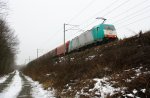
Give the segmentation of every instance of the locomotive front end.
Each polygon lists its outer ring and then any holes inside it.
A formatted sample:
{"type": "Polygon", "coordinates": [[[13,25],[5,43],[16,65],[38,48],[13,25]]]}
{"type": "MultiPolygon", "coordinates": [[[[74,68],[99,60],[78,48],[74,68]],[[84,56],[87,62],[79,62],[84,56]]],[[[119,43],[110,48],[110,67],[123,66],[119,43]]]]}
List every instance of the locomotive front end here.
{"type": "Polygon", "coordinates": [[[112,39],[117,39],[117,35],[116,30],[114,26],[115,25],[105,25],[104,28],[104,34],[105,38],[112,39]]]}

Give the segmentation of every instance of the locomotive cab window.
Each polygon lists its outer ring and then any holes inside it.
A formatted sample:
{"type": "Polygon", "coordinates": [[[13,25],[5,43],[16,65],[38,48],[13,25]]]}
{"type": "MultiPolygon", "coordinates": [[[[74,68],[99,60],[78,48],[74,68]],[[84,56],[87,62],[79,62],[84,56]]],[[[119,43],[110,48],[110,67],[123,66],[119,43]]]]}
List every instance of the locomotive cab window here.
{"type": "Polygon", "coordinates": [[[99,27],[97,27],[97,31],[99,31],[99,27]]]}
{"type": "Polygon", "coordinates": [[[115,30],[114,26],[105,26],[104,29],[106,30],[110,30],[115,31],[115,30]]]}

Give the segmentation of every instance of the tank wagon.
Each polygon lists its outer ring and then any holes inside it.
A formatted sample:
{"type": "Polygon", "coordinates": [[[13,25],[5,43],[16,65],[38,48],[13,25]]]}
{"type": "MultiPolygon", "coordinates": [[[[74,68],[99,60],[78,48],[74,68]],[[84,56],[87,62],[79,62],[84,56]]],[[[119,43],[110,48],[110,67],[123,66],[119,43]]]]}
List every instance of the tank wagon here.
{"type": "Polygon", "coordinates": [[[51,55],[51,57],[59,56],[65,54],[72,52],[76,50],[78,50],[89,45],[91,45],[98,42],[100,43],[106,40],[110,41],[113,40],[117,39],[117,35],[116,30],[114,26],[115,25],[109,24],[100,24],[96,26],[95,26],[91,29],[84,32],[78,36],[69,41],[66,42],[65,48],[64,49],[64,44],[54,49],[46,54],[47,55],[51,55]]]}

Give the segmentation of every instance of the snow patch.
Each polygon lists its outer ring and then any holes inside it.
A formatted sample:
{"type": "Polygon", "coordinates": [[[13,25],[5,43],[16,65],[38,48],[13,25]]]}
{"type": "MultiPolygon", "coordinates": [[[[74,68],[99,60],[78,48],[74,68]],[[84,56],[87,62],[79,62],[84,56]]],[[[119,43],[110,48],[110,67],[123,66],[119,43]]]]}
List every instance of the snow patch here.
{"type": "Polygon", "coordinates": [[[95,58],[96,55],[91,55],[93,56],[88,56],[88,58],[85,58],[85,61],[92,60],[94,58],[95,58]]]}
{"type": "Polygon", "coordinates": [[[132,94],[125,94],[129,97],[135,98],[134,97],[134,95],[132,94]]]}
{"type": "Polygon", "coordinates": [[[6,80],[9,76],[11,74],[15,73],[15,71],[12,71],[14,72],[7,74],[9,75],[4,75],[3,77],[0,77],[0,83],[2,83],[6,81],[6,80]]]}
{"type": "Polygon", "coordinates": [[[32,89],[31,92],[33,98],[57,98],[53,96],[55,95],[54,92],[56,91],[52,90],[48,89],[49,90],[44,90],[41,84],[38,83],[40,82],[34,81],[30,78],[31,77],[25,76],[27,80],[31,82],[32,89]]]}
{"type": "Polygon", "coordinates": [[[70,58],[70,61],[74,61],[74,58],[70,58]]]}
{"type": "Polygon", "coordinates": [[[126,79],[125,82],[129,82],[128,83],[132,82],[132,79],[126,79]]]}
{"type": "Polygon", "coordinates": [[[65,59],[64,57],[59,57],[59,61],[58,62],[60,63],[66,60],[65,59]]]}
{"type": "Polygon", "coordinates": [[[2,77],[0,77],[0,83],[2,83],[6,81],[6,80],[9,76],[10,75],[6,75],[2,77]]]}
{"type": "Polygon", "coordinates": [[[46,76],[50,76],[52,74],[46,74],[46,76]]]}
{"type": "Polygon", "coordinates": [[[141,89],[141,90],[144,94],[146,91],[146,89],[141,89]]]}
{"type": "Polygon", "coordinates": [[[104,55],[102,54],[98,55],[101,57],[104,55]]]}
{"type": "Polygon", "coordinates": [[[107,95],[112,95],[116,93],[114,92],[121,90],[118,88],[111,87],[113,86],[108,82],[106,81],[110,79],[107,78],[105,77],[101,79],[96,78],[92,80],[96,81],[95,87],[94,88],[89,90],[89,91],[93,91],[96,90],[95,94],[100,95],[101,95],[101,98],[106,98],[107,95]]]}
{"type": "Polygon", "coordinates": [[[135,94],[138,92],[135,88],[133,91],[134,95],[135,94]]]}
{"type": "Polygon", "coordinates": [[[0,98],[16,98],[19,94],[22,88],[22,81],[20,76],[19,75],[19,71],[16,71],[16,73],[12,81],[4,91],[0,93],[0,98]]]}
{"type": "MultiPolygon", "coordinates": [[[[109,95],[113,95],[117,92],[121,90],[120,88],[116,88],[112,87],[111,83],[108,82],[109,78],[105,77],[101,79],[97,78],[96,78],[92,80],[96,81],[95,86],[91,89],[89,89],[89,92],[94,92],[95,95],[102,96],[99,98],[105,98],[109,95]]],[[[80,95],[83,95],[88,96],[89,94],[90,93],[84,92],[83,88],[80,92],[77,92],[75,98],[80,98],[80,95]]],[[[95,98],[94,96],[93,98],[95,98]]]]}

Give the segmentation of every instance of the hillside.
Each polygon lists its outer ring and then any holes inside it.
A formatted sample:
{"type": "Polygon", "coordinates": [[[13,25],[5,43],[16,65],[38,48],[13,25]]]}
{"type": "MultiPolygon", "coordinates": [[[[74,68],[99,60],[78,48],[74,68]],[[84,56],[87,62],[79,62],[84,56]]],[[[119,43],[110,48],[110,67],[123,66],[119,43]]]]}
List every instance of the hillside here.
{"type": "Polygon", "coordinates": [[[129,97],[134,98],[132,97],[150,98],[150,31],[135,36],[106,44],[104,44],[81,51],[76,52],[60,57],[56,57],[52,58],[48,57],[40,60],[35,60],[30,62],[23,70],[24,74],[25,74],[31,77],[36,81],[40,81],[46,89],[50,87],[56,89],[56,95],[62,98],[68,98],[66,97],[73,98],[75,97],[80,98],[108,98],[125,97],[129,97]]]}

